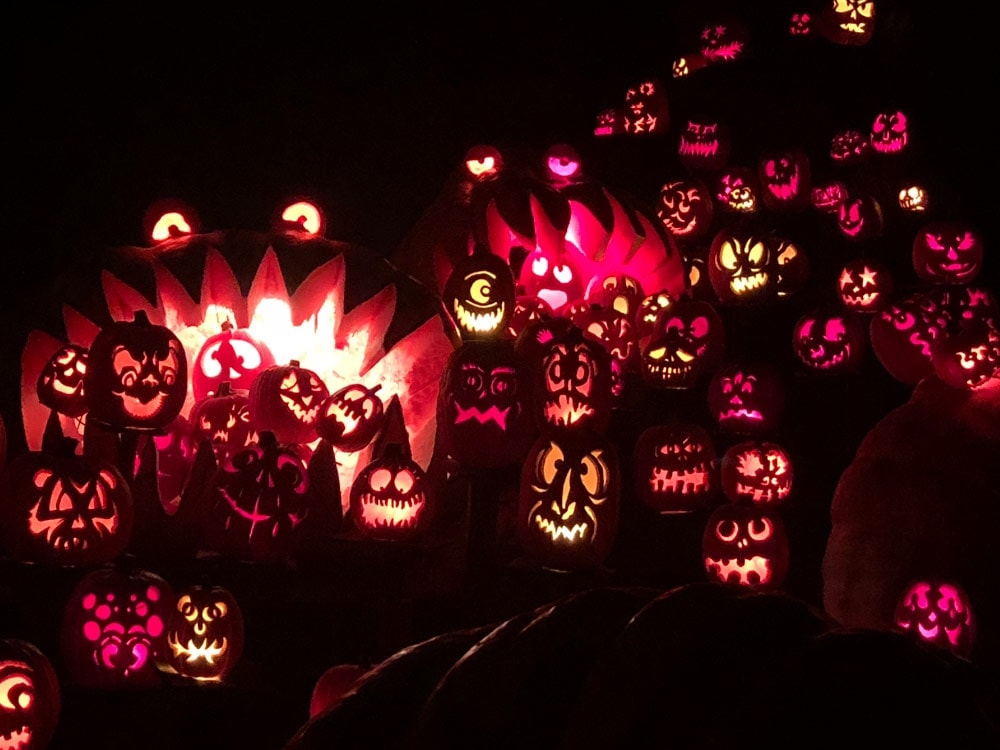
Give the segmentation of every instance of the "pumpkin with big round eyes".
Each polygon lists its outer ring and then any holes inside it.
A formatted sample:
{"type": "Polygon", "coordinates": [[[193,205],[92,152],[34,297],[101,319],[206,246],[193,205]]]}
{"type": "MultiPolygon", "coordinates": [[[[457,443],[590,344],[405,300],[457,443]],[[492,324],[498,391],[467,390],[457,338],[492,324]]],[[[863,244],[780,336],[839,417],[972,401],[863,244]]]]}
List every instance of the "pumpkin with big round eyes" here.
{"type": "Polygon", "coordinates": [[[350,514],[356,528],[363,536],[373,540],[394,542],[415,540],[425,533],[432,520],[436,492],[427,473],[407,453],[406,447],[395,443],[388,443],[382,452],[360,471],[351,487],[350,498],[350,514]]]}
{"type": "Polygon", "coordinates": [[[132,321],[116,321],[102,328],[95,337],[89,351],[84,387],[89,421],[96,422],[114,429],[159,430],[181,413],[188,390],[187,357],[182,343],[168,327],[151,323],[145,311],[137,311],[132,321]]]}
{"type": "Polygon", "coordinates": [[[917,231],[912,244],[912,265],[920,280],[936,284],[963,284],[973,281],[978,275],[983,264],[984,245],[981,233],[970,225],[960,221],[937,221],[926,224],[917,231]]]}
{"type": "Polygon", "coordinates": [[[33,643],[17,638],[0,638],[0,740],[2,747],[17,750],[45,749],[53,737],[59,721],[62,704],[62,695],[58,676],[48,656],[33,643]]]}
{"type": "Polygon", "coordinates": [[[802,315],[793,327],[792,348],[798,359],[810,370],[828,373],[839,373],[853,371],[860,365],[865,348],[866,340],[865,329],[859,318],[844,310],[830,306],[822,306],[802,315]]]}
{"type": "Polygon", "coordinates": [[[534,402],[532,407],[539,429],[574,430],[586,427],[602,433],[610,423],[613,405],[611,356],[601,344],[585,336],[579,327],[571,323],[563,332],[550,338],[540,351],[540,366],[536,372],[532,390],[534,402]]]}
{"type": "Polygon", "coordinates": [[[781,588],[788,571],[789,561],[789,540],[784,522],[770,507],[749,502],[728,503],[718,506],[708,518],[702,540],[702,553],[705,569],[709,579],[759,589],[781,588]]]}
{"type": "Polygon", "coordinates": [[[724,209],[730,212],[740,214],[754,214],[759,210],[761,200],[760,196],[761,188],[754,169],[738,166],[728,169],[719,176],[716,199],[724,209]]]}
{"type": "Polygon", "coordinates": [[[318,435],[340,450],[348,452],[359,451],[368,445],[378,433],[384,421],[385,410],[384,403],[378,394],[382,384],[377,384],[370,388],[360,383],[353,383],[345,386],[329,396],[321,405],[315,424],[318,435]]]}
{"type": "Polygon", "coordinates": [[[227,321],[222,324],[222,330],[208,337],[199,349],[191,369],[191,381],[194,398],[196,402],[216,393],[224,381],[229,383],[232,391],[249,391],[256,376],[276,363],[270,348],[261,340],[245,329],[236,329],[227,321]]]}
{"type": "Polygon", "coordinates": [[[555,314],[559,314],[568,303],[583,299],[585,290],[585,281],[581,267],[582,257],[578,251],[568,249],[557,252],[538,247],[526,256],[517,281],[522,294],[536,297],[546,302],[555,314]]]}
{"type": "Polygon", "coordinates": [[[206,584],[188,586],[177,591],[176,602],[166,622],[166,648],[161,656],[162,666],[166,669],[187,678],[199,681],[222,682],[240,660],[244,643],[244,625],[242,611],[232,592],[222,586],[206,584]]]}
{"type": "Polygon", "coordinates": [[[722,432],[737,434],[756,434],[773,430],[780,422],[785,407],[784,386],[778,370],[768,362],[753,362],[744,364],[729,364],[716,371],[709,383],[707,397],[710,414],[722,432]]]}
{"type": "Polygon", "coordinates": [[[975,643],[977,622],[967,591],[958,583],[942,577],[928,577],[911,580],[901,594],[896,604],[893,615],[893,623],[896,628],[937,647],[943,648],[966,659],[971,657],[975,643]]]}
{"type": "Polygon", "coordinates": [[[496,338],[504,335],[513,310],[515,298],[515,281],[509,264],[498,256],[490,252],[488,246],[477,243],[469,256],[456,262],[444,286],[442,298],[448,313],[454,320],[462,340],[496,338]]]}
{"type": "Polygon", "coordinates": [[[286,365],[275,365],[260,373],[254,380],[249,393],[249,406],[252,426],[258,434],[267,431],[272,432],[280,444],[300,444],[312,442],[317,438],[315,423],[322,404],[330,395],[326,384],[316,372],[304,366],[297,360],[292,360],[286,365]]]}
{"type": "Polygon", "coordinates": [[[40,403],[61,414],[71,417],[78,417],[85,413],[87,408],[84,385],[87,367],[88,349],[78,345],[68,344],[55,352],[49,359],[39,376],[36,387],[36,392],[40,403]]]}

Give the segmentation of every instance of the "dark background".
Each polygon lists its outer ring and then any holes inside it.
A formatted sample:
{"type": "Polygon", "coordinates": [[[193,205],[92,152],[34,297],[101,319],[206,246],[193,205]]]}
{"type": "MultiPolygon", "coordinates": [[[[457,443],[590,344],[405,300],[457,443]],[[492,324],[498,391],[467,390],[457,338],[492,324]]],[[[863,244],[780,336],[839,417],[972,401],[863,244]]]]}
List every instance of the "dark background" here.
{"type": "MultiPolygon", "coordinates": [[[[66,276],[111,246],[142,243],[142,213],[156,199],[178,196],[198,210],[204,229],[267,229],[272,212],[290,195],[311,194],[327,212],[327,235],[390,255],[430,205],[470,146],[482,143],[542,150],[556,142],[578,148],[591,174],[652,204],[659,185],[676,174],[676,126],[661,140],[596,139],[592,132],[597,112],[621,105],[626,87],[652,76],[666,83],[674,124],[690,111],[720,111],[734,131],[733,161],[752,165],[760,150],[771,145],[801,144],[815,156],[813,172],[822,177],[830,137],[846,127],[867,131],[876,112],[901,106],[912,119],[912,142],[901,170],[926,181],[934,217],[967,219],[983,233],[987,250],[981,282],[997,290],[990,184],[995,178],[994,98],[997,67],[989,27],[970,0],[941,5],[877,2],[876,36],[865,47],[840,47],[818,37],[792,40],[785,31],[791,12],[813,8],[807,3],[661,3],[642,12],[583,6],[519,8],[500,3],[461,9],[321,7],[274,5],[252,13],[164,7],[138,17],[134,8],[89,3],[71,9],[43,4],[21,9],[5,23],[5,147],[0,310],[7,364],[0,373],[3,411],[16,452],[20,350],[55,276],[66,276]],[[746,61],[671,81],[671,61],[694,50],[703,23],[728,11],[751,25],[753,46],[746,61]]],[[[799,547],[790,587],[812,601],[819,598],[818,564],[826,531],[823,504],[865,429],[909,395],[869,358],[864,381],[793,380],[789,424],[784,435],[803,457],[803,484],[814,497],[789,511],[799,547]]],[[[905,288],[913,226],[890,225],[878,251],[892,257],[905,288]]],[[[182,712],[198,701],[216,707],[233,732],[239,723],[227,696],[174,692],[161,697],[182,712]]],[[[252,602],[258,633],[286,627],[265,600],[287,582],[263,579],[252,602]]],[[[404,643],[412,632],[361,633],[370,621],[344,624],[339,635],[383,646],[404,643]]],[[[292,730],[308,684],[299,684],[279,709],[270,737],[292,730]]],[[[848,248],[835,232],[813,248],[821,269],[847,257],[848,248]]],[[[659,584],[678,552],[655,560],[644,582],[659,584]]],[[[86,723],[87,693],[66,720],[86,723]]],[[[639,552],[621,554],[616,562],[636,571],[639,552]]],[[[874,171],[864,177],[881,189],[886,174],[874,171]]],[[[257,650],[265,677],[276,662],[257,650]]],[[[318,661],[300,666],[306,677],[318,674],[318,661]]],[[[144,699],[125,696],[132,709],[141,711],[144,699]]],[[[759,340],[785,341],[784,328],[759,340]]],[[[656,394],[659,406],[676,406],[668,395],[656,394]]],[[[248,706],[262,699],[250,689],[248,706]]]]}

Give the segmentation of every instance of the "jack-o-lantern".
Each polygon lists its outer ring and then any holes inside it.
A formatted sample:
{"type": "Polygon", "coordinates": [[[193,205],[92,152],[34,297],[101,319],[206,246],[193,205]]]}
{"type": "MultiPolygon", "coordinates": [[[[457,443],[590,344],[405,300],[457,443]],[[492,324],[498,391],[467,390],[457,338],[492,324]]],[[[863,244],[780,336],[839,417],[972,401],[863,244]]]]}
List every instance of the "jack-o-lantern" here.
{"type": "Polygon", "coordinates": [[[178,591],[175,604],[166,622],[166,650],[162,656],[165,668],[184,677],[200,681],[222,682],[239,661],[244,643],[244,623],[241,609],[233,594],[225,587],[214,585],[192,585],[178,591]]]}
{"type": "Polygon", "coordinates": [[[97,422],[113,429],[156,430],[164,427],[180,414],[188,391],[187,355],[181,342],[169,328],[151,323],[145,311],[136,311],[133,321],[116,321],[102,328],[95,337],[90,348],[84,386],[89,422],[97,422]]]}
{"type": "Polygon", "coordinates": [[[715,119],[700,117],[695,119],[688,119],[684,128],[680,133],[678,145],[678,157],[681,164],[686,168],[693,171],[705,170],[710,171],[722,168],[728,160],[732,145],[732,138],[728,125],[715,119]]]}
{"type": "Polygon", "coordinates": [[[789,560],[789,542],[786,528],[780,516],[767,506],[744,502],[731,503],[719,505],[708,518],[702,540],[702,553],[705,569],[709,579],[731,584],[736,584],[756,589],[780,589],[788,572],[789,560]]]}
{"type": "Polygon", "coordinates": [[[735,18],[727,17],[704,25],[699,37],[699,50],[706,63],[713,64],[731,62],[741,58],[746,54],[746,49],[750,34],[747,26],[735,18]]]}
{"type": "Polygon", "coordinates": [[[619,107],[613,107],[604,109],[598,112],[595,118],[594,135],[600,137],[619,135],[625,132],[624,117],[624,110],[619,107]]]}
{"type": "Polygon", "coordinates": [[[935,372],[942,381],[956,388],[976,389],[995,382],[995,378],[1000,378],[1000,330],[989,320],[969,322],[959,330],[937,339],[932,346],[932,362],[935,372]]]}
{"type": "Polygon", "coordinates": [[[802,148],[791,148],[763,155],[758,162],[758,177],[763,188],[761,192],[765,206],[773,211],[789,211],[801,209],[808,205],[812,183],[811,170],[808,154],[802,148]]]}
{"type": "Polygon", "coordinates": [[[709,249],[708,261],[709,279],[720,302],[726,304],[756,304],[773,300],[777,295],[777,280],[774,270],[771,244],[766,236],[751,230],[737,227],[725,227],[717,233],[709,249]]]}
{"type": "Polygon", "coordinates": [[[701,52],[691,53],[691,54],[676,58],[671,64],[671,74],[674,79],[685,78],[706,67],[707,63],[701,52]]]}
{"type": "Polygon", "coordinates": [[[353,383],[342,388],[329,396],[321,405],[315,424],[318,435],[339,450],[350,452],[360,451],[367,446],[378,433],[383,424],[385,412],[384,404],[378,393],[381,385],[377,384],[370,388],[360,383],[353,383]]]}
{"type": "Polygon", "coordinates": [[[223,464],[236,452],[255,440],[256,436],[250,424],[249,399],[245,393],[232,391],[229,383],[224,382],[219,387],[215,394],[198,401],[191,410],[190,420],[195,444],[208,441],[216,455],[217,463],[223,464]]]}
{"type": "Polygon", "coordinates": [[[808,36],[812,33],[813,25],[813,19],[810,13],[806,12],[797,12],[790,15],[789,19],[788,32],[791,36],[798,37],[803,37],[808,36]]]}
{"type": "Polygon", "coordinates": [[[709,383],[707,397],[710,414],[722,432],[737,434],[756,434],[773,430],[781,421],[785,404],[783,383],[777,369],[766,361],[746,364],[729,364],[716,371],[709,383]]]}
{"type": "Polygon", "coordinates": [[[64,665],[72,679],[79,685],[88,688],[113,689],[151,688],[162,684],[157,662],[166,650],[166,622],[176,601],[172,588],[164,578],[148,570],[107,566],[90,572],[80,579],[69,595],[64,611],[60,641],[64,665]]]}
{"type": "Polygon", "coordinates": [[[902,188],[898,191],[897,198],[900,208],[904,211],[912,213],[921,213],[926,212],[930,205],[930,197],[925,187],[919,184],[911,184],[902,188]]]}
{"type": "Polygon", "coordinates": [[[842,305],[849,311],[860,313],[875,313],[885,308],[890,302],[894,287],[892,275],[887,265],[878,259],[867,257],[860,257],[846,263],[842,268],[837,281],[837,292],[842,305]]]}
{"type": "Polygon", "coordinates": [[[54,566],[78,566],[99,564],[113,560],[123,552],[130,541],[134,524],[134,508],[131,490],[121,472],[113,465],[75,452],[77,440],[67,438],[53,450],[22,454],[6,467],[3,478],[3,501],[0,505],[0,531],[9,555],[16,560],[54,566]]]}
{"type": "Polygon", "coordinates": [[[711,226],[714,212],[714,206],[710,189],[703,181],[695,179],[674,180],[661,186],[658,196],[657,215],[669,233],[679,240],[687,241],[696,239],[704,235],[711,226]]]}
{"type": "Polygon", "coordinates": [[[218,466],[201,501],[203,505],[199,516],[203,539],[208,548],[228,557],[253,562],[269,562],[284,559],[292,552],[303,533],[303,526],[317,505],[318,489],[312,487],[306,462],[292,447],[280,444],[272,432],[259,432],[258,440],[236,451],[227,462],[218,466]]]}
{"type": "Polygon", "coordinates": [[[525,257],[518,279],[520,294],[534,296],[545,301],[557,315],[567,304],[584,298],[585,284],[577,257],[579,253],[574,250],[564,250],[557,253],[541,248],[537,248],[525,257]]]}
{"type": "Polygon", "coordinates": [[[912,265],[918,277],[924,281],[939,284],[964,284],[975,279],[982,267],[984,246],[981,234],[967,223],[956,221],[939,221],[929,223],[916,232],[912,246],[912,265]]]}
{"type": "Polygon", "coordinates": [[[157,485],[161,505],[168,515],[173,515],[178,508],[183,490],[189,478],[197,449],[190,423],[183,416],[179,416],[167,426],[162,434],[153,436],[156,458],[157,485]]]}
{"type": "Polygon", "coordinates": [[[770,505],[784,502],[792,491],[794,474],[791,458],[779,444],[764,440],[746,440],[730,446],[723,455],[720,471],[722,488],[728,499],[735,503],[748,501],[753,503],[770,505]]]}
{"type": "Polygon", "coordinates": [[[624,110],[624,132],[630,134],[649,134],[666,132],[669,127],[669,105],[665,89],[657,79],[646,79],[630,87],[625,91],[624,110]]]}
{"type": "Polygon", "coordinates": [[[690,298],[703,301],[717,302],[717,298],[710,281],[707,263],[708,246],[687,249],[684,254],[684,262],[686,277],[687,293],[690,298]]]}
{"type": "Polygon", "coordinates": [[[535,425],[529,406],[527,376],[513,341],[503,339],[482,342],[468,341],[454,351],[446,364],[439,393],[437,423],[442,450],[461,465],[469,467],[501,466],[516,463],[522,460],[535,436],[535,425]]]}
{"type": "Polygon", "coordinates": [[[635,326],[636,338],[640,340],[651,335],[655,328],[656,322],[662,311],[674,304],[675,298],[665,290],[660,291],[646,295],[640,302],[635,315],[635,326]]]}
{"type": "Polygon", "coordinates": [[[775,276],[776,296],[781,297],[787,297],[795,294],[803,287],[809,276],[810,270],[809,258],[799,243],[790,239],[777,237],[772,239],[773,245],[772,254],[773,262],[773,271],[775,276]]]}
{"type": "Polygon", "coordinates": [[[59,720],[62,704],[62,697],[58,676],[49,658],[33,643],[17,638],[0,638],[0,747],[12,750],[45,750],[54,735],[59,720]]]}
{"type": "Polygon", "coordinates": [[[284,204],[272,216],[271,224],[272,230],[277,234],[282,234],[288,237],[307,239],[314,236],[323,236],[326,228],[326,222],[324,214],[315,201],[309,196],[297,196],[288,198],[284,204]]]}
{"type": "Polygon", "coordinates": [[[965,589],[954,581],[936,577],[912,580],[899,597],[894,611],[893,620],[895,627],[931,644],[945,649],[966,659],[971,657],[975,641],[977,623],[969,596],[965,589]]]}
{"type": "Polygon", "coordinates": [[[286,365],[274,365],[261,373],[254,379],[249,394],[249,405],[252,427],[259,433],[266,431],[272,432],[281,444],[299,444],[313,442],[317,437],[315,423],[322,404],[330,395],[326,384],[316,372],[301,365],[298,360],[292,360],[286,365]]]}
{"type": "Polygon", "coordinates": [[[196,402],[216,393],[223,382],[229,382],[232,391],[248,391],[257,375],[276,364],[274,356],[266,344],[247,330],[235,328],[227,321],[222,324],[222,330],[208,337],[198,351],[191,369],[191,381],[194,398],[196,402]]]}
{"type": "Polygon", "coordinates": [[[85,413],[87,408],[84,386],[84,381],[87,368],[88,350],[83,346],[68,344],[54,353],[44,367],[37,381],[36,392],[40,403],[56,412],[71,417],[78,417],[85,413]]]}
{"type": "Polygon", "coordinates": [[[709,375],[720,365],[725,352],[725,333],[722,320],[714,306],[706,301],[682,298],[661,313],[650,336],[641,349],[641,373],[646,383],[655,388],[691,388],[705,375],[709,375]]]}
{"type": "Polygon", "coordinates": [[[351,489],[350,514],[356,528],[366,538],[382,541],[397,541],[414,540],[424,533],[432,521],[435,492],[431,480],[423,469],[409,456],[405,446],[398,443],[388,443],[381,454],[377,456],[357,475],[351,489]]]}
{"type": "Polygon", "coordinates": [[[838,228],[844,237],[853,241],[867,240],[880,237],[884,229],[884,218],[880,202],[872,195],[855,195],[846,199],[838,206],[837,213],[838,228]]]}
{"type": "Polygon", "coordinates": [[[576,430],[585,427],[601,432],[608,427],[613,407],[611,357],[602,345],[586,337],[579,328],[572,324],[560,335],[556,335],[545,344],[540,353],[540,366],[536,371],[533,394],[536,423],[540,429],[576,430]]]}
{"type": "Polygon", "coordinates": [[[621,480],[618,455],[614,446],[604,435],[590,430],[579,431],[543,432],[528,451],[521,473],[517,528],[522,548],[529,559],[544,567],[560,570],[587,570],[602,566],[610,554],[618,532],[620,510],[621,480]]]}
{"type": "Polygon", "coordinates": [[[754,214],[759,210],[761,200],[760,195],[761,189],[754,170],[746,167],[732,167],[721,174],[718,179],[718,184],[716,192],[716,199],[723,208],[731,213],[744,214],[754,214]]]}
{"type": "Polygon", "coordinates": [[[909,139],[909,129],[907,117],[901,110],[878,112],[873,121],[870,136],[872,149],[878,154],[896,154],[902,151],[907,146],[909,139]]]}
{"type": "Polygon", "coordinates": [[[875,21],[875,0],[827,0],[818,17],[818,27],[820,32],[827,40],[836,44],[852,46],[863,45],[869,42],[873,34],[875,21]]]}
{"type": "Polygon", "coordinates": [[[604,348],[622,371],[631,370],[638,356],[638,344],[635,334],[634,317],[610,307],[591,303],[589,306],[573,314],[571,318],[572,322],[581,329],[585,337],[594,341],[604,348]]]}
{"type": "Polygon", "coordinates": [[[948,320],[941,306],[926,294],[915,292],[896,300],[872,318],[869,327],[869,339],[872,350],[887,372],[896,379],[906,384],[914,385],[933,371],[933,348],[935,340],[946,335],[948,320]]]}
{"type": "Polygon", "coordinates": [[[941,318],[947,321],[947,332],[952,333],[957,332],[969,324],[989,324],[1000,328],[1000,304],[991,290],[983,286],[970,284],[935,284],[921,292],[938,308],[941,318]]]}
{"type": "Polygon", "coordinates": [[[508,321],[513,311],[515,296],[515,282],[510,265],[500,257],[490,252],[488,246],[478,243],[468,257],[456,262],[442,292],[442,298],[448,312],[456,323],[460,335],[463,340],[493,338],[504,335],[508,321]]]}
{"type": "Polygon", "coordinates": [[[829,155],[834,164],[851,165],[856,165],[868,160],[871,155],[872,147],[869,135],[855,129],[848,129],[836,133],[832,138],[830,144],[829,155]]]}
{"type": "Polygon", "coordinates": [[[850,312],[831,305],[819,307],[802,315],[793,327],[792,348],[799,361],[812,371],[828,373],[841,373],[855,370],[861,364],[866,342],[866,332],[861,320],[850,312]]]}
{"type": "Polygon", "coordinates": [[[634,483],[637,494],[647,507],[660,514],[689,513],[706,508],[715,496],[718,485],[717,452],[710,434],[704,427],[691,423],[656,424],[647,428],[637,438],[633,455],[634,483]]]}
{"type": "Polygon", "coordinates": [[[829,180],[813,187],[810,193],[810,199],[814,208],[823,213],[837,215],[840,206],[849,196],[848,188],[844,183],[838,180],[829,180]]]}
{"type": "Polygon", "coordinates": [[[612,309],[629,317],[634,323],[634,317],[641,301],[645,295],[641,283],[636,279],[624,273],[620,273],[601,278],[593,277],[585,292],[585,301],[612,309]]]}

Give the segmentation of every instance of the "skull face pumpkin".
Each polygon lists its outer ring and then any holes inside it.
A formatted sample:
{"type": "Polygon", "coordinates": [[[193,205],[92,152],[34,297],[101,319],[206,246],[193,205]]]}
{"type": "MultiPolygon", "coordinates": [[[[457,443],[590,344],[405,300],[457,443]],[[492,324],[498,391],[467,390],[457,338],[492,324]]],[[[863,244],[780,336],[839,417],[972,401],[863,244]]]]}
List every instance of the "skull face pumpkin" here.
{"type": "Polygon", "coordinates": [[[722,320],[712,303],[683,298],[661,313],[648,340],[642,348],[642,374],[645,381],[654,388],[689,388],[695,385],[702,376],[710,373],[719,366],[725,351],[725,338],[722,320]]]}
{"type": "Polygon", "coordinates": [[[71,417],[78,417],[86,412],[87,406],[84,389],[84,381],[87,368],[88,350],[84,347],[72,344],[68,344],[55,352],[49,359],[39,376],[36,387],[36,391],[40,403],[61,414],[71,417]]]}
{"type": "Polygon", "coordinates": [[[970,658],[975,643],[976,621],[969,597],[965,589],[953,581],[935,577],[914,580],[906,587],[899,599],[894,612],[894,623],[896,627],[934,645],[948,650],[964,658],[970,658]]]}
{"type": "Polygon", "coordinates": [[[430,524],[434,499],[431,483],[425,472],[407,453],[403,446],[390,442],[382,454],[373,459],[355,478],[350,495],[350,514],[356,528],[367,538],[382,541],[399,541],[412,540],[422,535],[430,524]]]}
{"type": "Polygon", "coordinates": [[[787,573],[789,558],[789,545],[786,529],[780,517],[765,506],[749,503],[726,503],[715,509],[707,521],[702,541],[702,550],[705,569],[710,579],[760,589],[773,589],[781,586],[787,573]]]}

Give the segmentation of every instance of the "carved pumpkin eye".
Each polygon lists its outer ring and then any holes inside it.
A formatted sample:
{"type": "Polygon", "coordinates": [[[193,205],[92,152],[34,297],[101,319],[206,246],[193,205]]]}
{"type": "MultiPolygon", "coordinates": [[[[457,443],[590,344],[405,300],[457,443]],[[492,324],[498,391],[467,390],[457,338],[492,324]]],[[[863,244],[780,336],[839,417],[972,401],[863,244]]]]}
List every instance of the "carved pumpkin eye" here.
{"type": "Polygon", "coordinates": [[[751,246],[747,254],[748,261],[755,267],[761,266],[765,258],[766,250],[762,242],[757,241],[751,246]]]}
{"type": "Polygon", "coordinates": [[[489,279],[485,278],[480,278],[472,281],[469,290],[469,296],[471,301],[480,304],[485,304],[489,302],[491,297],[492,286],[489,279]]]}
{"type": "Polygon", "coordinates": [[[739,266],[739,262],[734,248],[731,242],[725,240],[721,245],[718,257],[718,261],[721,267],[730,271],[735,271],[739,266]]]}
{"type": "Polygon", "coordinates": [[[732,542],[737,538],[739,531],[738,526],[734,521],[727,519],[723,519],[717,523],[715,532],[717,537],[724,542],[732,542]]]}
{"type": "Polygon", "coordinates": [[[601,457],[601,451],[594,451],[584,456],[580,463],[579,470],[579,476],[582,484],[594,503],[598,505],[603,501],[603,496],[607,491],[609,483],[609,477],[607,467],[601,457]]]}
{"type": "Polygon", "coordinates": [[[293,373],[288,373],[282,380],[280,386],[282,390],[296,393],[300,391],[300,389],[297,376],[293,373]]]}
{"type": "Polygon", "coordinates": [[[416,483],[416,478],[412,472],[408,469],[404,468],[397,473],[393,481],[393,485],[398,492],[405,495],[410,493],[416,483]]]}
{"type": "Polygon", "coordinates": [[[762,541],[770,538],[773,531],[773,526],[770,520],[766,518],[751,519],[747,528],[749,537],[755,541],[762,541]]]}
{"type": "Polygon", "coordinates": [[[565,460],[563,452],[558,445],[554,443],[550,443],[548,447],[541,451],[536,462],[536,472],[539,479],[544,486],[550,486],[555,480],[557,475],[565,460]]]}
{"type": "Polygon", "coordinates": [[[9,662],[10,667],[14,667],[0,682],[0,707],[9,711],[27,710],[32,706],[34,699],[34,687],[28,672],[28,665],[22,662],[9,662]]]}
{"type": "Polygon", "coordinates": [[[548,259],[541,255],[537,255],[532,261],[531,270],[534,275],[539,276],[545,276],[548,271],[548,259]]]}
{"type": "Polygon", "coordinates": [[[554,267],[552,272],[555,279],[561,283],[565,284],[570,282],[574,276],[572,270],[569,266],[563,265],[558,265],[554,267]]]}
{"type": "Polygon", "coordinates": [[[498,396],[503,395],[508,396],[512,394],[516,391],[516,376],[513,370],[504,368],[495,370],[491,378],[490,385],[490,389],[493,394],[498,396]]]}
{"type": "Polygon", "coordinates": [[[375,492],[383,492],[389,486],[393,479],[393,475],[391,471],[385,468],[377,468],[370,474],[369,482],[371,489],[375,492]]]}

